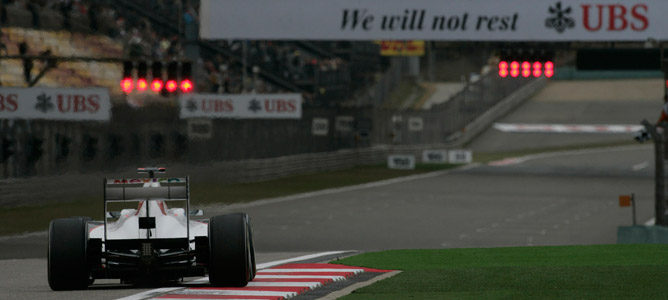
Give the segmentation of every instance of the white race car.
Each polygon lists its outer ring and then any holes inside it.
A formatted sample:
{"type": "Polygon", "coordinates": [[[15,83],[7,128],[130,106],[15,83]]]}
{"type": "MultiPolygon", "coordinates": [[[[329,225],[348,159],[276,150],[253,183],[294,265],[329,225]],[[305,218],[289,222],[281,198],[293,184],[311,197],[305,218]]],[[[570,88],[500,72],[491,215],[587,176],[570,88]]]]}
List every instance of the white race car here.
{"type": "Polygon", "coordinates": [[[255,277],[256,268],[251,226],[248,215],[241,213],[215,216],[207,220],[192,220],[190,215],[202,215],[202,211],[190,211],[188,178],[156,178],[154,173],[164,173],[165,168],[140,168],[137,172],[149,174],[148,178],[118,179],[104,179],[104,221],[92,221],[84,216],[52,220],[49,227],[48,258],[48,283],[53,290],[66,290],[85,289],[96,279],[120,279],[122,283],[161,282],[179,280],[185,277],[208,275],[211,286],[224,287],[243,287],[255,277]],[[134,203],[133,208],[126,208],[116,212],[107,211],[109,205],[126,205],[134,203]],[[186,205],[181,208],[168,208],[167,202],[180,202],[186,205]]]}

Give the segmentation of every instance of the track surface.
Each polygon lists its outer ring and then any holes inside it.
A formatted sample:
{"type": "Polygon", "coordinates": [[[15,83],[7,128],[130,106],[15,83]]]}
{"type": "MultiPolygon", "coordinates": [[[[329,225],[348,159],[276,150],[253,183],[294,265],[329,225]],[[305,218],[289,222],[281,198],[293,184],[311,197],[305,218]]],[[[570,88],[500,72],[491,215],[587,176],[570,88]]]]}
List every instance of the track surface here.
{"type": "MultiPolygon", "coordinates": [[[[634,192],[638,201],[638,220],[643,222],[653,216],[653,159],[651,146],[645,145],[539,155],[497,166],[484,165],[391,184],[303,197],[298,197],[241,206],[212,207],[205,211],[208,215],[246,210],[252,217],[259,260],[264,261],[299,255],[305,252],[352,249],[365,251],[406,248],[493,247],[502,246],[601,244],[615,243],[617,226],[631,224],[630,209],[617,207],[617,196],[634,192]]],[[[46,242],[45,234],[21,238],[0,239],[0,299],[32,299],[36,298],[67,299],[110,299],[134,294],[145,289],[109,286],[86,291],[53,293],[49,290],[46,280],[45,252],[46,242]]],[[[548,146],[564,141],[597,139],[593,136],[571,137],[551,135],[517,136],[488,131],[473,145],[474,149],[504,150],[513,148],[519,140],[528,141],[529,145],[548,146]]],[[[519,122],[531,122],[541,107],[542,98],[537,97],[506,118],[519,122]]],[[[618,101],[609,115],[613,117],[623,115],[616,110],[632,111],[634,107],[646,107],[646,115],[651,115],[649,107],[660,107],[655,100],[641,105],[634,101],[618,101]]],[[[571,114],[572,123],[583,123],[588,114],[584,112],[571,114]]],[[[627,119],[620,122],[599,117],[598,123],[631,123],[627,119]]],[[[620,141],[628,136],[616,136],[620,141]]]]}

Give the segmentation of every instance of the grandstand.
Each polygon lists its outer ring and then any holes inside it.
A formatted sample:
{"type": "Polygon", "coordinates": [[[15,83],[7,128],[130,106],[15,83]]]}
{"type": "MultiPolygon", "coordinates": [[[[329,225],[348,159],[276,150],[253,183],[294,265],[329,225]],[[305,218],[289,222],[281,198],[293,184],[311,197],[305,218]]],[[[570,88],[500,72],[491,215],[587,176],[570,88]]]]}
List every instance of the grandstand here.
{"type": "MultiPolygon", "coordinates": [[[[46,51],[50,51],[52,56],[61,57],[81,56],[95,58],[116,58],[122,55],[123,45],[106,36],[94,35],[88,35],[74,32],[62,31],[47,31],[25,28],[9,27],[0,29],[3,36],[2,42],[7,50],[7,55],[19,55],[19,44],[24,43],[29,46],[27,55],[39,56],[46,51]]],[[[46,73],[39,83],[40,86],[57,87],[78,87],[95,86],[109,88],[111,93],[119,94],[120,92],[117,87],[121,72],[120,67],[117,63],[111,63],[99,61],[82,62],[72,61],[64,61],[58,63],[57,67],[46,73]]],[[[27,86],[22,65],[20,60],[1,60],[0,65],[4,71],[0,75],[0,82],[7,86],[27,86]]],[[[46,60],[36,60],[32,72],[33,74],[44,67],[46,60]]]]}
{"type": "Polygon", "coordinates": [[[2,177],[48,174],[93,168],[114,168],[126,164],[168,161],[198,163],[212,161],[263,158],[370,146],[376,144],[433,144],[453,140],[469,122],[529,80],[519,80],[513,85],[502,84],[498,79],[488,75],[469,77],[471,73],[479,74],[490,54],[445,43],[435,44],[430,53],[439,69],[421,70],[415,59],[381,56],[379,44],[372,42],[329,41],[203,40],[198,38],[198,1],[48,1],[14,0],[0,3],[0,69],[0,85],[8,87],[60,87],[79,88],[100,87],[108,89],[113,106],[109,123],[34,120],[9,122],[0,118],[0,134],[4,141],[13,141],[17,150],[14,156],[0,163],[2,177]],[[215,119],[211,121],[212,132],[206,140],[188,138],[189,123],[180,117],[177,98],[148,94],[124,94],[119,85],[123,72],[123,62],[128,60],[162,62],[191,61],[196,94],[257,94],[300,93],[303,99],[301,120],[249,120],[215,119]],[[398,87],[414,85],[429,78],[453,81],[457,88],[443,99],[427,100],[444,94],[430,93],[403,95],[398,87]],[[397,131],[394,119],[424,118],[424,132],[418,135],[397,131]],[[311,132],[315,119],[328,119],[330,130],[324,136],[311,132]],[[384,102],[396,93],[395,97],[414,98],[417,104],[404,103],[395,107],[384,102]],[[342,129],[334,125],[340,118],[351,121],[351,127],[342,129]]]}

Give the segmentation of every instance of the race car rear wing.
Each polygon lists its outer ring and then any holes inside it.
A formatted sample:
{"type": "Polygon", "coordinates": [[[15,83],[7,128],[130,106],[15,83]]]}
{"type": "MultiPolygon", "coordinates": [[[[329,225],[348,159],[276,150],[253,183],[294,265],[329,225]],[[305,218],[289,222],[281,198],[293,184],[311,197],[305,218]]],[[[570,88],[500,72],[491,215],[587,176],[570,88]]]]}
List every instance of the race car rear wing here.
{"type": "Polygon", "coordinates": [[[155,200],[178,201],[187,201],[189,197],[189,184],[187,176],[186,178],[142,178],[104,179],[104,196],[105,202],[121,202],[132,201],[155,200]]]}
{"type": "MultiPolygon", "coordinates": [[[[103,182],[103,199],[104,203],[103,207],[104,233],[104,240],[107,241],[107,227],[108,203],[117,202],[136,202],[148,200],[173,201],[184,201],[186,205],[185,209],[186,223],[186,231],[185,242],[189,244],[190,230],[190,205],[189,200],[190,196],[189,181],[189,177],[181,178],[154,178],[154,172],[164,173],[164,168],[140,168],[137,172],[144,173],[149,173],[150,178],[132,178],[110,179],[105,178],[103,182]]],[[[155,219],[150,217],[140,218],[140,227],[144,229],[155,228],[155,219]],[[142,221],[145,221],[146,225],[142,225],[142,221]],[[153,223],[150,222],[152,218],[153,223]]],[[[150,239],[150,230],[147,230],[147,239],[150,239]]]]}

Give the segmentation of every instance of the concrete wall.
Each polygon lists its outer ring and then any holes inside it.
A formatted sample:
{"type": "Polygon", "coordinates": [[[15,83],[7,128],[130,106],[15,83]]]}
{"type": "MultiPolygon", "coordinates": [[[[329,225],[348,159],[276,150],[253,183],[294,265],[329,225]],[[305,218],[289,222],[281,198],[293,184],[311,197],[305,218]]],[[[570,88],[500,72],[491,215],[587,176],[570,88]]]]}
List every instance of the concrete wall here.
{"type": "Polygon", "coordinates": [[[660,226],[624,226],[618,228],[617,241],[618,244],[668,244],[668,227],[660,226]]]}

